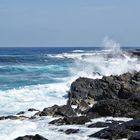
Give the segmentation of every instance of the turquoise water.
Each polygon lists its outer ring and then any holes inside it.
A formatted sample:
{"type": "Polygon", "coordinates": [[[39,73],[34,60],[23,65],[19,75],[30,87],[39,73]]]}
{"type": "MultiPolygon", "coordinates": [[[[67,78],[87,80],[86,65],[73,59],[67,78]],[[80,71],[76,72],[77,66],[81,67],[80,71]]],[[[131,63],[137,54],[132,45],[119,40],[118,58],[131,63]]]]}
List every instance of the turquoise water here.
{"type": "Polygon", "coordinates": [[[79,48],[81,47],[75,48],[60,48],[62,47],[56,48],[42,48],[38,47],[40,48],[0,48],[0,90],[4,90],[21,87],[24,86],[42,84],[54,83],[59,82],[63,79],[62,78],[70,76],[69,69],[69,68],[73,66],[73,63],[75,63],[76,55],[78,58],[78,54],[83,54],[83,55],[88,52],[96,51],[100,51],[103,49],[98,47],[90,48],[79,48]],[[73,51],[76,50],[78,51],[73,51]]]}
{"type": "Polygon", "coordinates": [[[55,58],[48,56],[51,55],[60,54],[72,51],[74,49],[70,48],[0,48],[0,89],[3,90],[21,87],[24,86],[31,85],[44,84],[56,82],[60,82],[61,78],[69,76],[68,67],[73,63],[72,59],[60,58],[55,58]]]}

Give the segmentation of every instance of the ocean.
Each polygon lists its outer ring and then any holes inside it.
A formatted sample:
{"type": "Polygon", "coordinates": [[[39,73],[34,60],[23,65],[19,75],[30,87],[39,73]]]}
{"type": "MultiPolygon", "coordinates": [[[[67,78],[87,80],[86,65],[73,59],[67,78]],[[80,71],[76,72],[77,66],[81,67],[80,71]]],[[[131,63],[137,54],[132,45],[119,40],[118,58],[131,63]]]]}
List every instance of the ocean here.
{"type": "MultiPolygon", "coordinates": [[[[55,47],[45,48],[37,47],[35,48],[0,48],[0,116],[14,115],[21,111],[25,111],[27,116],[31,116],[33,114],[27,111],[29,108],[33,108],[41,110],[46,107],[51,106],[55,104],[60,105],[66,104],[67,100],[67,94],[70,88],[71,83],[79,77],[100,78],[105,75],[118,75],[127,72],[140,71],[140,62],[139,58],[128,53],[128,50],[138,49],[133,47],[125,48],[116,47],[111,48],[91,47],[63,47],[53,48],[55,47]]],[[[37,133],[46,137],[50,140],[56,139],[59,140],[67,139],[70,140],[82,140],[88,139],[87,136],[91,132],[98,130],[94,128],[89,130],[83,126],[72,126],[78,129],[79,127],[83,130],[76,135],[67,136],[63,133],[58,131],[58,129],[66,128],[70,128],[71,126],[52,126],[47,123],[54,118],[48,117],[44,118],[39,118],[35,121],[36,120],[4,120],[0,122],[0,140],[11,140],[19,136],[30,134],[35,134],[37,133]]],[[[103,120],[106,118],[102,118],[103,120]]]]}

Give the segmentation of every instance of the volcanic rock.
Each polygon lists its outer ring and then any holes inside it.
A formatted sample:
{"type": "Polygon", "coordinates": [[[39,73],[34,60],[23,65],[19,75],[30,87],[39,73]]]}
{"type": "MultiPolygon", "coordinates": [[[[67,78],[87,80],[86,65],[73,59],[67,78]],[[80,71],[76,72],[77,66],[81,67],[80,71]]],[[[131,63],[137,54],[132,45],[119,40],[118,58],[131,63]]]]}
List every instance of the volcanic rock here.
{"type": "Polygon", "coordinates": [[[65,132],[67,135],[77,133],[79,132],[79,129],[67,129],[65,132]]]}
{"type": "Polygon", "coordinates": [[[137,72],[133,74],[129,73],[126,73],[119,76],[105,76],[101,79],[97,79],[83,78],[79,78],[71,84],[71,88],[68,96],[69,98],[68,102],[73,105],[79,104],[82,100],[86,102],[88,104],[92,104],[93,106],[96,102],[97,101],[109,99],[127,99],[131,96],[136,93],[140,93],[140,81],[139,83],[140,72],[137,72]]]}
{"type": "Polygon", "coordinates": [[[25,113],[26,112],[22,111],[18,113],[15,115],[20,115],[25,113]]]}
{"type": "Polygon", "coordinates": [[[133,120],[126,122],[123,123],[118,125],[118,124],[110,126],[109,128],[106,128],[100,131],[89,136],[90,137],[95,137],[105,139],[111,139],[109,140],[116,139],[128,138],[132,137],[130,138],[134,137],[133,138],[137,136],[138,138],[138,135],[136,135],[132,134],[138,131],[140,131],[140,119],[135,119],[137,120],[133,120]]]}
{"type": "Polygon", "coordinates": [[[0,120],[7,120],[5,119],[16,120],[21,118],[19,116],[15,116],[9,115],[11,116],[2,116],[1,115],[0,120]]]}
{"type": "Polygon", "coordinates": [[[66,125],[79,124],[79,125],[84,124],[87,122],[90,122],[90,119],[88,117],[84,116],[78,116],[74,117],[66,117],[57,119],[50,122],[49,124],[63,125],[66,124],[66,125]]]}
{"type": "Polygon", "coordinates": [[[119,121],[114,121],[110,122],[106,121],[108,122],[98,122],[88,125],[88,128],[97,128],[108,127],[112,126],[117,125],[121,122],[119,121]]]}
{"type": "Polygon", "coordinates": [[[117,100],[112,99],[108,99],[106,100],[102,100],[100,101],[87,111],[86,115],[90,117],[91,118],[95,118],[96,116],[101,117],[101,116],[105,117],[109,116],[118,117],[122,117],[137,118],[135,117],[139,118],[140,116],[140,107],[139,109],[136,103],[136,105],[131,102],[127,100],[121,99],[115,99],[117,100]]]}
{"type": "Polygon", "coordinates": [[[30,112],[35,111],[40,111],[34,108],[29,108],[28,111],[32,111],[30,112]]]}
{"type": "Polygon", "coordinates": [[[54,106],[46,108],[41,112],[40,111],[39,116],[51,116],[55,117],[62,116],[76,116],[76,114],[70,105],[65,105],[61,106],[55,105],[54,106]]]}
{"type": "Polygon", "coordinates": [[[109,139],[110,140],[117,139],[128,138],[131,134],[132,136],[132,132],[130,130],[119,127],[109,127],[111,128],[106,128],[96,133],[89,136],[90,137],[94,137],[102,139],[109,139]]]}
{"type": "Polygon", "coordinates": [[[36,134],[35,136],[31,135],[27,135],[25,136],[19,137],[13,140],[49,140],[40,135],[36,134]]]}
{"type": "Polygon", "coordinates": [[[136,132],[127,140],[140,140],[140,131],[136,132]]]}

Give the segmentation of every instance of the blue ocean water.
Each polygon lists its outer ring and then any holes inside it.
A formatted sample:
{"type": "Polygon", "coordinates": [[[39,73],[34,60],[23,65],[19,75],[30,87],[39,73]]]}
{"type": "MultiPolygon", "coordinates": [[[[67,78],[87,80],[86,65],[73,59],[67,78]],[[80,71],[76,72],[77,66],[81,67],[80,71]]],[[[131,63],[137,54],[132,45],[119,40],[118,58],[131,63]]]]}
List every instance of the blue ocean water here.
{"type": "MultiPolygon", "coordinates": [[[[74,48],[60,48],[62,47],[56,48],[43,48],[39,47],[37,48],[0,48],[0,90],[4,90],[21,87],[24,86],[42,84],[46,84],[56,82],[60,82],[62,77],[63,78],[69,76],[69,73],[67,68],[73,63],[73,59],[50,57],[50,55],[54,55],[58,54],[69,53],[76,49],[74,48]]],[[[89,50],[96,49],[98,48],[76,48],[79,50],[89,50]]]]}
{"type": "Polygon", "coordinates": [[[43,48],[40,47],[36,48],[0,48],[0,90],[5,90],[30,85],[44,84],[56,82],[60,82],[62,78],[69,76],[69,71],[68,69],[74,61],[75,60],[64,55],[64,57],[60,56],[60,58],[59,55],[61,55],[67,53],[72,54],[70,53],[75,53],[75,54],[79,53],[83,53],[89,51],[98,51],[103,49],[99,47],[92,47],[94,48],[89,47],[85,47],[85,48],[81,47],[75,48],[77,47],[68,47],[70,48],[65,47],[51,48],[53,47],[47,48],[43,48]],[[51,57],[49,56],[53,56],[58,55],[59,56],[58,57],[51,57]],[[78,50],[76,51],[73,50],[78,50]]]}

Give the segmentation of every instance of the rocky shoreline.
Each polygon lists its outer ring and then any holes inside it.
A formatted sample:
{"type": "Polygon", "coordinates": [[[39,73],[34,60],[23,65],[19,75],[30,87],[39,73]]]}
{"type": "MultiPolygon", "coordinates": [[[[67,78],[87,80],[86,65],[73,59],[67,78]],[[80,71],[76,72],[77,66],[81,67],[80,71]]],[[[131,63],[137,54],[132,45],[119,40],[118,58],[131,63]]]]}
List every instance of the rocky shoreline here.
{"type": "MultiPolygon", "coordinates": [[[[58,119],[55,119],[48,124],[53,125],[75,125],[73,124],[83,125],[88,122],[91,122],[91,120],[96,118],[112,116],[113,117],[125,117],[133,119],[127,122],[119,121],[112,121],[114,120],[103,122],[97,122],[86,126],[89,128],[98,127],[103,129],[96,133],[89,135],[91,137],[102,139],[119,139],[126,138],[130,140],[135,140],[140,139],[140,72],[135,72],[131,73],[127,73],[117,76],[118,75],[105,76],[101,79],[93,79],[81,77],[72,83],[70,90],[68,94],[68,100],[66,105],[59,106],[55,105],[51,107],[45,108],[41,111],[32,108],[27,111],[37,111],[34,115],[30,117],[26,117],[23,110],[14,116],[0,116],[0,120],[10,119],[12,120],[19,119],[23,120],[24,119],[34,119],[38,117],[46,116],[59,117],[58,119]]],[[[37,134],[38,135],[32,136],[29,135],[25,136],[16,138],[15,140],[47,140],[45,138],[37,134]]],[[[69,134],[78,133],[79,129],[68,129],[63,133],[69,134]]]]}

